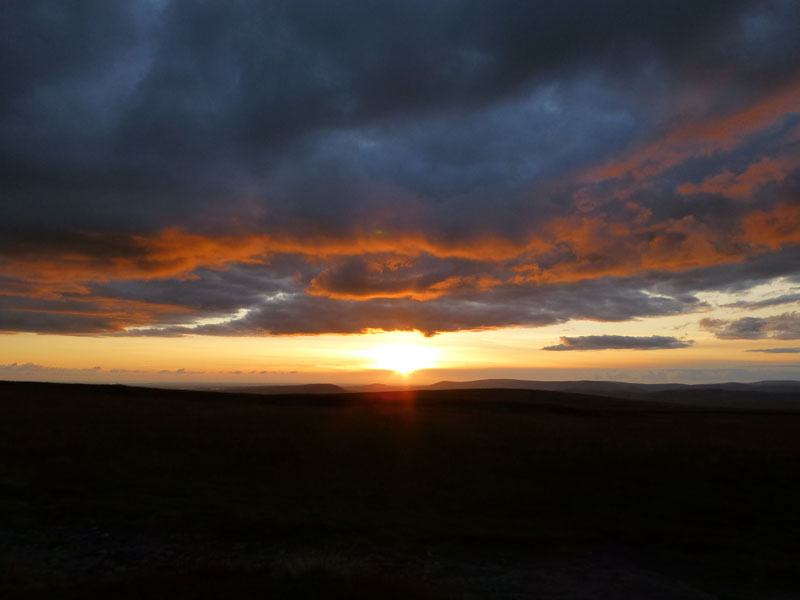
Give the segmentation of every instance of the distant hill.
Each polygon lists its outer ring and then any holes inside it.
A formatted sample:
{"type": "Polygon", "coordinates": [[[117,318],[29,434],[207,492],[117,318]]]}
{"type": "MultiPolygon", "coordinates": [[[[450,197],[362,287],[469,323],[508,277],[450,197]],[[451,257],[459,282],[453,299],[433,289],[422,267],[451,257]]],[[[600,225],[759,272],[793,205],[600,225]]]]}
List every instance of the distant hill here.
{"type": "Polygon", "coordinates": [[[255,386],[234,386],[205,388],[210,391],[267,395],[308,394],[328,394],[347,393],[345,389],[333,384],[307,384],[303,385],[277,385],[255,386]]]}
{"type": "MultiPolygon", "coordinates": [[[[475,390],[522,390],[576,394],[631,401],[702,407],[744,409],[800,409],[800,381],[788,380],[769,380],[750,383],[727,382],[711,384],[684,384],[672,383],[648,384],[607,381],[582,380],[578,381],[536,381],[512,379],[483,379],[468,381],[442,381],[426,386],[411,386],[376,384],[343,387],[325,383],[297,385],[274,385],[240,386],[211,385],[184,387],[185,391],[214,392],[234,394],[280,396],[296,397],[301,396],[316,396],[390,394],[396,392],[405,392],[475,390]]],[[[102,389],[113,390],[119,394],[131,393],[138,388],[118,385],[80,384],[67,384],[74,388],[83,387],[95,394],[102,389]]],[[[33,391],[38,386],[59,385],[4,382],[6,386],[22,385],[33,391]]]]}
{"type": "Polygon", "coordinates": [[[441,381],[428,386],[419,386],[428,389],[483,389],[487,388],[504,389],[531,389],[557,391],[578,390],[584,393],[591,392],[617,392],[621,391],[654,392],[678,390],[722,389],[736,391],[795,392],[800,392],[800,381],[784,380],[763,381],[751,383],[743,383],[731,382],[708,384],[682,384],[678,383],[646,384],[611,381],[589,380],[567,381],[540,381],[509,379],[484,379],[478,380],[458,382],[448,381],[441,381]]]}
{"type": "Polygon", "coordinates": [[[485,379],[463,382],[441,381],[421,389],[445,390],[452,389],[522,389],[584,394],[637,400],[708,406],[776,408],[800,406],[800,381],[776,380],[747,383],[730,382],[710,384],[680,384],[676,383],[654,384],[645,384],[609,381],[531,381],[511,379],[485,379]]]}
{"type": "Polygon", "coordinates": [[[269,395],[293,395],[298,394],[315,395],[353,393],[362,394],[380,394],[404,391],[432,391],[498,389],[556,392],[651,402],[699,406],[751,409],[755,408],[776,409],[800,407],[800,381],[786,380],[776,380],[747,383],[727,382],[711,384],[687,384],[671,383],[649,384],[590,380],[568,381],[536,381],[513,379],[484,379],[468,381],[442,381],[429,385],[413,386],[374,384],[342,387],[330,384],[217,387],[204,389],[209,391],[269,395]]]}
{"type": "Polygon", "coordinates": [[[590,380],[568,381],[537,381],[513,379],[482,379],[467,381],[441,381],[430,385],[414,386],[375,384],[342,387],[329,384],[206,387],[206,391],[263,395],[314,395],[355,393],[362,394],[389,393],[403,391],[433,391],[495,389],[546,391],[630,400],[700,406],[712,406],[738,408],[795,408],[800,406],[800,381],[786,380],[772,380],[749,383],[726,382],[711,384],[687,384],[671,383],[649,384],[590,380]]]}
{"type": "Polygon", "coordinates": [[[354,393],[374,393],[389,392],[422,389],[429,389],[425,386],[400,386],[376,383],[372,384],[353,386],[347,386],[346,391],[354,393]]]}

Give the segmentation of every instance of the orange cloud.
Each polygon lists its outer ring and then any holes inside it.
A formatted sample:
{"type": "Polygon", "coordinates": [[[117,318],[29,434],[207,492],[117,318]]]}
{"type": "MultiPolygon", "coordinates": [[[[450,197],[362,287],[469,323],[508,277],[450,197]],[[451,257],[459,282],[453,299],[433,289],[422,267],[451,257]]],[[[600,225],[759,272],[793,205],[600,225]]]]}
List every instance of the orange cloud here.
{"type": "Polygon", "coordinates": [[[800,157],[792,157],[774,158],[764,157],[758,162],[750,165],[746,170],[739,174],[726,171],[705,179],[701,184],[686,183],[677,188],[678,194],[687,195],[702,193],[718,194],[741,200],[749,200],[757,189],[769,183],[783,180],[788,173],[800,165],[800,157]]]}
{"type": "MultiPolygon", "coordinates": [[[[0,288],[2,295],[57,300],[62,299],[95,303],[97,315],[123,320],[129,325],[152,321],[158,314],[184,310],[180,307],[92,297],[89,284],[114,280],[147,280],[166,277],[190,277],[196,268],[224,269],[234,263],[265,263],[275,254],[298,254],[322,269],[306,289],[309,294],[341,299],[402,298],[429,300],[446,295],[484,291],[506,284],[571,282],[602,277],[625,277],[648,271],[679,271],[718,264],[739,262],[786,244],[800,244],[800,205],[784,203],[769,211],[752,211],[743,217],[737,229],[721,231],[690,216],[651,224],[646,209],[630,204],[634,218],[625,222],[611,222],[601,215],[578,215],[553,219],[521,242],[491,238],[446,243],[418,234],[358,236],[350,240],[328,238],[310,239],[260,234],[205,236],[171,228],[151,237],[133,236],[110,247],[118,253],[102,253],[102,243],[80,252],[36,254],[28,248],[20,257],[7,257],[0,270],[7,279],[0,288]],[[472,273],[444,272],[438,276],[414,271],[418,258],[424,255],[436,258],[456,258],[474,261],[472,273]],[[332,260],[354,257],[361,262],[356,271],[341,271],[332,260]]],[[[766,166],[760,172],[775,172],[766,166]]]]}
{"type": "MultiPolygon", "coordinates": [[[[424,253],[440,258],[459,258],[475,260],[508,260],[526,250],[535,248],[535,240],[522,245],[499,237],[488,237],[454,242],[438,241],[420,234],[387,234],[382,232],[356,235],[351,238],[274,236],[262,234],[211,236],[190,233],[171,227],[151,237],[133,236],[124,239],[124,252],[119,252],[120,243],[106,243],[102,237],[91,248],[92,252],[62,252],[55,257],[48,251],[39,253],[29,250],[19,256],[9,257],[0,267],[0,274],[25,281],[62,285],[92,281],[149,279],[186,276],[198,267],[224,268],[234,263],[266,263],[272,254],[297,254],[310,258],[323,260],[333,257],[383,254],[398,257],[417,257],[424,253]]],[[[78,291],[82,289],[67,286],[69,290],[78,291]]]]}
{"type": "Polygon", "coordinates": [[[623,159],[612,161],[600,167],[589,170],[582,179],[587,182],[597,182],[630,174],[636,179],[645,179],[661,173],[691,157],[709,155],[715,151],[733,148],[755,133],[780,122],[788,115],[800,113],[800,83],[794,83],[758,99],[744,109],[716,118],[708,118],[687,122],[677,126],[660,139],[636,149],[623,159]]]}
{"type": "Polygon", "coordinates": [[[534,281],[542,283],[562,283],[602,277],[625,277],[648,271],[676,272],[710,265],[744,261],[748,254],[746,245],[728,243],[724,235],[695,220],[692,215],[644,227],[618,223],[609,223],[601,217],[562,218],[554,221],[546,235],[566,258],[543,267],[543,257],[531,256],[529,260],[513,269],[517,274],[512,282],[534,281]]]}
{"type": "Polygon", "coordinates": [[[378,272],[366,282],[349,289],[332,286],[326,270],[319,276],[313,279],[306,291],[311,295],[327,297],[342,300],[359,300],[400,298],[421,301],[426,301],[460,292],[477,292],[486,291],[505,282],[488,275],[478,276],[451,276],[431,284],[426,284],[424,276],[419,275],[393,281],[383,281],[378,272]]]}
{"type": "Polygon", "coordinates": [[[743,221],[743,232],[740,238],[755,246],[760,246],[772,249],[777,249],[786,244],[800,244],[800,204],[781,204],[771,211],[755,211],[748,214],[743,221]]]}

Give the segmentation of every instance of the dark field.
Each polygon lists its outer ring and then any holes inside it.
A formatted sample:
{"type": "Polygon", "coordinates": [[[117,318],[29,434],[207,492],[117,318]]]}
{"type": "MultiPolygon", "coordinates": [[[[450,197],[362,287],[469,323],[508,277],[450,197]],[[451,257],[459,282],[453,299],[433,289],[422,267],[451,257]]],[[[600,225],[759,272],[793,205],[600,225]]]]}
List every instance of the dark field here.
{"type": "Polygon", "coordinates": [[[100,386],[0,383],[0,596],[19,598],[231,598],[800,598],[800,412],[791,410],[719,409],[541,391],[493,389],[267,397],[100,386]]]}

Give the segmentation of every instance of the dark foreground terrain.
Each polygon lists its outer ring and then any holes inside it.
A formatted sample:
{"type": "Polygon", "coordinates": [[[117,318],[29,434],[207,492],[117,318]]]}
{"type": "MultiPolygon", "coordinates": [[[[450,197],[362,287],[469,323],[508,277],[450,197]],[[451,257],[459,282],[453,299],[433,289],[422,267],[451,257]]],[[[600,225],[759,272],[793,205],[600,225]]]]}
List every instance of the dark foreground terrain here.
{"type": "Polygon", "coordinates": [[[128,387],[0,383],[0,598],[617,598],[624,599],[800,598],[800,412],[793,409],[721,408],[617,399],[560,392],[491,389],[320,395],[262,396],[156,390],[128,387]]]}

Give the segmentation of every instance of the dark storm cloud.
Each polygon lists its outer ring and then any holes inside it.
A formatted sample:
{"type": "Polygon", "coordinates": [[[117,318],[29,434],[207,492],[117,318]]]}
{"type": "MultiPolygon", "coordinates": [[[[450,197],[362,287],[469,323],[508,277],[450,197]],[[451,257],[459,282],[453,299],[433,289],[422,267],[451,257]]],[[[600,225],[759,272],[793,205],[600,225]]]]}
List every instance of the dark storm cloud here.
{"type": "MultiPolygon", "coordinates": [[[[214,196],[238,196],[264,183],[263,175],[288,149],[288,141],[337,128],[354,131],[392,119],[450,114],[485,106],[542,81],[559,82],[591,66],[618,76],[635,73],[643,57],[687,68],[696,62],[695,50],[714,32],[741,29],[745,2],[629,2],[537,4],[501,3],[490,8],[481,2],[440,3],[280,2],[224,2],[196,3],[87,1],[69,5],[52,2],[5,2],[3,24],[3,118],[4,177],[28,196],[59,196],[41,200],[59,225],[65,219],[78,225],[110,223],[119,228],[125,217],[157,225],[178,217],[187,206],[209,210],[220,207],[214,196]]],[[[481,147],[480,131],[459,143],[460,149],[481,147]]],[[[785,9],[778,5],[762,12],[767,25],[785,9]]],[[[765,55],[759,62],[771,64],[782,58],[765,55]]],[[[730,59],[723,47],[714,50],[730,59]]],[[[573,115],[590,107],[585,102],[573,115]]]]}
{"type": "Polygon", "coordinates": [[[704,306],[693,294],[708,290],[741,291],[775,277],[798,278],[800,235],[800,134],[798,4],[789,0],[538,2],[301,2],[13,1],[0,7],[0,330],[101,334],[157,335],[359,332],[370,329],[418,329],[426,333],[514,325],[542,325],[582,318],[611,321],[692,311],[704,306]]]}
{"type": "Polygon", "coordinates": [[[647,337],[608,335],[594,335],[590,336],[567,337],[563,336],[560,344],[541,348],[550,351],[574,351],[616,349],[642,350],[665,349],[674,349],[690,347],[694,341],[685,341],[672,337],[655,335],[647,337]]]}
{"type": "Polygon", "coordinates": [[[165,35],[157,51],[153,67],[139,92],[143,111],[134,114],[133,124],[145,140],[160,134],[172,142],[195,123],[233,125],[234,133],[256,144],[274,144],[314,129],[355,125],[384,116],[409,115],[484,103],[514,91],[533,79],[591,60],[634,61],[642,50],[687,60],[690,51],[708,34],[708,27],[729,24],[737,15],[741,2],[709,2],[704,4],[643,2],[532,4],[502,3],[490,7],[480,2],[436,3],[418,2],[338,3],[314,2],[172,4],[163,12],[165,35]]]}

